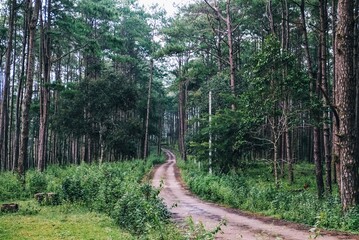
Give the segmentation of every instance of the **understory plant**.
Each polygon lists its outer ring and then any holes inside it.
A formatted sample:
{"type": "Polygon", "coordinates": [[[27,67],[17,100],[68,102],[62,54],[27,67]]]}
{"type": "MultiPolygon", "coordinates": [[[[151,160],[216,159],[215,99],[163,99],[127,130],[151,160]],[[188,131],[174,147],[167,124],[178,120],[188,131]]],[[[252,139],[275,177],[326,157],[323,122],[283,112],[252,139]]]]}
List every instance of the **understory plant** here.
{"type": "Polygon", "coordinates": [[[210,201],[219,203],[246,211],[255,212],[283,219],[318,227],[319,228],[332,229],[357,233],[359,228],[359,209],[353,209],[345,213],[342,212],[341,206],[339,198],[336,193],[321,200],[317,198],[315,183],[306,176],[314,170],[305,165],[296,167],[301,173],[297,172],[297,177],[296,184],[290,186],[283,178],[278,188],[274,183],[273,179],[266,163],[259,164],[247,165],[245,170],[238,169],[227,174],[213,173],[209,173],[207,168],[201,166],[194,161],[188,161],[179,163],[183,177],[186,183],[193,192],[203,198],[210,201]]]}

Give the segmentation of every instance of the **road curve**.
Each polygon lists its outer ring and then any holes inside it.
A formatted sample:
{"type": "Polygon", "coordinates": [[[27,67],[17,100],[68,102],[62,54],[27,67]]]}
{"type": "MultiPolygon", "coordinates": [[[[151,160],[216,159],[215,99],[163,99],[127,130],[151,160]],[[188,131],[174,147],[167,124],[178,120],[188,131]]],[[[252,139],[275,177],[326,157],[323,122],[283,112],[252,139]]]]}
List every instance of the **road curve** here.
{"type": "MultiPolygon", "coordinates": [[[[265,240],[269,239],[282,240],[300,240],[311,239],[312,234],[306,229],[294,228],[287,224],[280,223],[280,221],[267,219],[264,220],[238,213],[236,211],[205,202],[193,196],[188,190],[184,189],[176,175],[176,160],[174,154],[168,150],[164,150],[167,156],[167,161],[155,170],[152,181],[153,186],[158,187],[162,184],[163,188],[160,194],[166,204],[171,211],[176,222],[182,223],[186,218],[191,216],[194,222],[202,222],[207,230],[212,230],[218,225],[220,221],[224,219],[227,224],[221,227],[222,233],[216,234],[216,239],[224,239],[265,240]]],[[[339,239],[354,240],[359,238],[347,235],[335,235],[331,234],[323,235],[323,234],[315,239],[328,240],[337,240],[339,239]]]]}

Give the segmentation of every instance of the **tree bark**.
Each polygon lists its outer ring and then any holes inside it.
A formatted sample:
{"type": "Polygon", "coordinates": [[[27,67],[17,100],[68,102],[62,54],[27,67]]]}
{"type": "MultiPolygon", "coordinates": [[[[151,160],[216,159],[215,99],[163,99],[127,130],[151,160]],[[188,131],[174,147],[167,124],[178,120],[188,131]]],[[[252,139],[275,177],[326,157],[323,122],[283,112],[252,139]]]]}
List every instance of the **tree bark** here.
{"type": "Polygon", "coordinates": [[[147,159],[148,155],[148,147],[149,129],[149,118],[150,114],[151,98],[151,93],[153,77],[153,65],[154,63],[152,58],[150,61],[150,76],[148,84],[148,91],[147,102],[145,126],[145,136],[144,143],[143,158],[146,159],[147,159]]]}
{"type": "MultiPolygon", "coordinates": [[[[320,48],[321,48],[320,52],[321,54],[320,58],[321,76],[321,87],[324,92],[323,97],[323,103],[327,102],[326,101],[325,95],[328,96],[328,90],[327,67],[327,19],[328,19],[327,14],[327,0],[320,0],[320,48]]],[[[328,193],[332,193],[331,165],[330,128],[329,124],[330,116],[329,108],[328,111],[324,111],[323,114],[324,123],[323,124],[323,137],[324,157],[326,168],[326,189],[328,193]]],[[[327,108],[327,106],[323,106],[327,108]]]]}
{"type": "MultiPolygon", "coordinates": [[[[36,0],[32,11],[32,15],[31,19],[29,23],[29,41],[28,56],[27,65],[26,86],[23,103],[22,110],[21,138],[20,145],[20,150],[18,164],[18,172],[21,179],[24,184],[25,182],[25,168],[27,160],[28,154],[27,149],[28,145],[29,133],[29,113],[31,102],[33,90],[34,65],[35,56],[34,51],[35,36],[37,25],[38,20],[39,10],[41,6],[41,0],[36,0]]],[[[32,2],[28,1],[29,9],[32,9],[32,2]]]]}
{"type": "Polygon", "coordinates": [[[47,21],[44,23],[43,17],[41,13],[41,40],[42,54],[41,58],[43,69],[41,80],[40,91],[40,108],[39,131],[39,137],[38,160],[37,170],[41,172],[44,171],[46,164],[47,147],[48,125],[48,121],[49,101],[50,99],[48,86],[46,86],[50,83],[51,61],[51,41],[49,32],[51,27],[51,0],[47,0],[47,21]]]}
{"type": "Polygon", "coordinates": [[[5,76],[3,89],[2,104],[1,118],[0,135],[0,156],[1,170],[5,170],[6,163],[8,160],[8,138],[9,114],[8,109],[9,103],[10,81],[10,76],[11,62],[13,47],[14,24],[15,16],[15,12],[16,0],[9,1],[10,7],[9,26],[8,39],[6,55],[5,70],[5,76]]]}
{"type": "Polygon", "coordinates": [[[338,99],[339,127],[338,137],[340,149],[341,179],[341,198],[343,211],[346,211],[359,204],[359,189],[358,164],[356,144],[357,134],[355,123],[355,108],[356,84],[354,74],[353,56],[354,38],[354,1],[350,0],[338,0],[338,19],[336,31],[336,63],[335,63],[338,99]]]}
{"type": "Polygon", "coordinates": [[[185,88],[186,83],[184,82],[180,82],[179,87],[179,149],[183,160],[186,160],[187,156],[186,152],[185,139],[185,134],[186,128],[185,130],[186,123],[185,125],[186,117],[186,112],[185,114],[186,109],[185,104],[186,106],[185,100],[185,96],[186,86],[185,88]]]}
{"type": "Polygon", "coordinates": [[[13,154],[14,161],[12,170],[15,171],[18,169],[19,152],[20,148],[20,142],[21,120],[21,111],[23,92],[23,84],[25,76],[26,52],[27,52],[28,42],[28,26],[30,14],[27,12],[29,12],[27,7],[26,9],[24,15],[23,29],[22,51],[21,62],[21,66],[18,89],[17,88],[16,105],[16,115],[15,132],[13,154]]]}
{"type": "MultiPolygon", "coordinates": [[[[335,118],[333,118],[333,129],[332,140],[333,144],[332,151],[332,163],[334,167],[333,169],[335,173],[334,175],[334,179],[338,186],[339,192],[340,194],[341,178],[340,155],[339,138],[338,140],[339,130],[339,121],[335,118]]],[[[333,60],[333,64],[335,67],[336,63],[336,35],[337,13],[337,0],[332,0],[332,13],[333,31],[332,38],[333,60]]],[[[338,101],[337,84],[337,78],[336,69],[334,66],[333,71],[333,83],[332,90],[333,94],[332,101],[334,106],[337,106],[338,101]]]]}

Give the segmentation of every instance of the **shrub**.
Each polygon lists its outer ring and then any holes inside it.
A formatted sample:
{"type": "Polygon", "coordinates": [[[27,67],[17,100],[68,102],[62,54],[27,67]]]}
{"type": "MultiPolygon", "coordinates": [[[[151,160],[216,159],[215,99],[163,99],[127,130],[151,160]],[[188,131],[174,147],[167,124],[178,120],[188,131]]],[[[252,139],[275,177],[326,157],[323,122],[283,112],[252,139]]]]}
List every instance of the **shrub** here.
{"type": "Polygon", "coordinates": [[[157,195],[153,190],[148,188],[148,185],[143,185],[139,188],[135,188],[133,186],[116,202],[114,210],[111,215],[116,221],[120,226],[136,234],[142,234],[147,233],[153,230],[158,228],[169,219],[169,213],[167,209],[157,195]]]}
{"type": "Polygon", "coordinates": [[[210,174],[204,171],[199,170],[198,166],[192,162],[180,163],[181,170],[185,181],[191,190],[202,198],[213,201],[225,204],[248,211],[257,212],[313,226],[324,228],[357,232],[359,228],[359,209],[354,209],[343,215],[339,198],[334,195],[324,200],[318,200],[315,190],[315,184],[312,179],[308,177],[308,173],[313,170],[313,166],[303,165],[295,168],[300,171],[297,175],[296,185],[290,186],[284,179],[279,188],[275,186],[269,175],[264,173],[266,168],[265,164],[248,165],[246,170],[232,171],[228,174],[210,174]],[[307,190],[303,189],[303,185],[308,183],[311,187],[307,190]]]}
{"type": "Polygon", "coordinates": [[[0,173],[0,201],[4,201],[16,199],[20,198],[24,195],[23,188],[20,182],[17,177],[17,175],[10,172],[0,173]]]}
{"type": "Polygon", "coordinates": [[[80,179],[77,178],[73,176],[73,177],[66,177],[62,183],[62,189],[64,197],[64,199],[69,200],[67,201],[73,202],[81,200],[83,200],[83,190],[82,188],[80,179]]]}
{"type": "Polygon", "coordinates": [[[27,187],[30,194],[32,195],[36,193],[42,192],[46,192],[47,188],[47,180],[46,175],[47,174],[36,171],[29,171],[27,175],[27,187]]]}

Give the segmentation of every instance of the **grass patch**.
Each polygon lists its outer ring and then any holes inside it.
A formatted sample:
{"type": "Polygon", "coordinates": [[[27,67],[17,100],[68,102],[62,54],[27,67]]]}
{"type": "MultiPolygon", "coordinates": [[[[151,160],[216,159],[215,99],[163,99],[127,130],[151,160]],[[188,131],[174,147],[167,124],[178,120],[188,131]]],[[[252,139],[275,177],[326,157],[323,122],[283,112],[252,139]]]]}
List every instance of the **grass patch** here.
{"type": "Polygon", "coordinates": [[[18,213],[4,214],[0,216],[0,239],[16,240],[21,239],[25,240],[48,239],[56,240],[57,239],[87,239],[85,240],[96,239],[136,239],[131,234],[122,230],[115,224],[114,220],[104,214],[92,212],[85,208],[79,205],[67,204],[56,206],[44,206],[38,207],[36,202],[28,201],[26,202],[20,202],[20,210],[18,213]],[[34,208],[38,209],[37,213],[30,213],[25,209],[34,208]]]}

